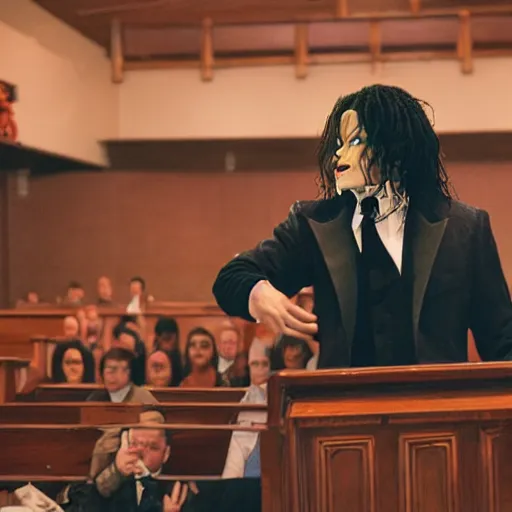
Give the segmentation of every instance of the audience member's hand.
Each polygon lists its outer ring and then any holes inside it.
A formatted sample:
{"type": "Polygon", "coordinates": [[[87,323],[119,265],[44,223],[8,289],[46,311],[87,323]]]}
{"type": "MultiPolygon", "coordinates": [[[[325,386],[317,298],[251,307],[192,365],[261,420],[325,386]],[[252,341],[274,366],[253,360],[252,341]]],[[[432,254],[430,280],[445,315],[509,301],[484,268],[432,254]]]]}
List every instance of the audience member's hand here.
{"type": "Polygon", "coordinates": [[[249,298],[249,312],[253,318],[267,326],[275,333],[280,333],[309,341],[318,330],[316,315],[308,312],[299,306],[295,305],[289,298],[275,288],[267,281],[260,281],[252,288],[249,298]]]}
{"type": "Polygon", "coordinates": [[[188,489],[187,483],[176,482],[174,486],[171,494],[164,496],[163,505],[163,512],[179,512],[185,501],[187,497],[188,489]]]}
{"type": "Polygon", "coordinates": [[[115,464],[118,470],[122,475],[127,476],[134,474],[138,474],[140,471],[140,467],[138,463],[140,456],[139,450],[137,448],[129,446],[128,436],[128,432],[124,431],[121,436],[121,445],[116,455],[115,464]]]}

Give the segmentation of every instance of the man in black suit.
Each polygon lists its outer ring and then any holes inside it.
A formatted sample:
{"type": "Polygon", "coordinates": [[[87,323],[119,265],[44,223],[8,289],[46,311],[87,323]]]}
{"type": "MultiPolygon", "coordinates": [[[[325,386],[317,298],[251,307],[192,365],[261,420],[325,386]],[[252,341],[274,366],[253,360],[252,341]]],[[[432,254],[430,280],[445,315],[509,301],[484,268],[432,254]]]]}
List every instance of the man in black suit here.
{"type": "Polygon", "coordinates": [[[318,368],[358,366],[378,366],[467,361],[467,330],[472,329],[482,360],[512,360],[512,307],[487,212],[454,200],[440,154],[439,142],[420,101],[397,87],[375,85],[339,99],[326,123],[319,151],[321,200],[293,204],[288,218],[275,229],[273,238],[262,242],[253,250],[240,254],[220,271],[213,288],[218,303],[227,314],[265,323],[276,332],[307,339],[313,337],[321,344],[318,368]],[[311,315],[288,300],[302,288],[313,285],[315,296],[315,310],[311,315]]]}

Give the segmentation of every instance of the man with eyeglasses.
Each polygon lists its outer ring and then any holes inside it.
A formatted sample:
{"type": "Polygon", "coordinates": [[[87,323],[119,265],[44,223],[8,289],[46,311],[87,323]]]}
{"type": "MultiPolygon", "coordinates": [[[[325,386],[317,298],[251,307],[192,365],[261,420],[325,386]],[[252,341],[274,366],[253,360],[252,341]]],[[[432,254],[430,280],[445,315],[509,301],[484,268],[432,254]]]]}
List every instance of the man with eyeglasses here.
{"type": "Polygon", "coordinates": [[[125,348],[117,347],[109,350],[102,358],[100,364],[100,373],[106,389],[95,391],[87,398],[87,401],[112,402],[116,403],[127,402],[131,402],[147,404],[154,404],[158,402],[154,396],[147,390],[134,384],[132,380],[132,370],[134,358],[134,354],[125,348]]]}

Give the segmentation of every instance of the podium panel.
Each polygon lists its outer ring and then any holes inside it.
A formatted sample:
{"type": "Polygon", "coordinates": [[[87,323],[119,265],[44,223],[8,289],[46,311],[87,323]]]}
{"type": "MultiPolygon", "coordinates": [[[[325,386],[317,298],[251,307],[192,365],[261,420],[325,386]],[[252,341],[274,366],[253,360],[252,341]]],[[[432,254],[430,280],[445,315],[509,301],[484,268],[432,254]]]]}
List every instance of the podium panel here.
{"type": "Polygon", "coordinates": [[[478,363],[471,364],[444,365],[309,372],[282,372],[272,377],[269,386],[269,430],[262,435],[262,476],[264,512],[512,512],[512,363],[478,363]]]}

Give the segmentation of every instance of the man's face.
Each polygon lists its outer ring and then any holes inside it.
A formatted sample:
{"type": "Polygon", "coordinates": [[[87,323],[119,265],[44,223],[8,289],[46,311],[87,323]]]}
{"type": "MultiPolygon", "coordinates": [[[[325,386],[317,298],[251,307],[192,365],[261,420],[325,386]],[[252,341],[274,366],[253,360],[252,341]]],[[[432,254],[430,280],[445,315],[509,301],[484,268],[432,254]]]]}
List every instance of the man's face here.
{"type": "Polygon", "coordinates": [[[283,355],[284,363],[286,369],[304,369],[304,356],[301,345],[289,345],[284,348],[283,355]]]}
{"type": "Polygon", "coordinates": [[[253,358],[252,358],[249,364],[251,384],[260,386],[269,380],[270,372],[270,362],[267,356],[258,356],[253,358]]]}
{"type": "Polygon", "coordinates": [[[82,288],[69,288],[68,291],[67,296],[68,294],[68,300],[73,303],[79,302],[83,299],[84,295],[84,292],[82,288]]]}
{"type": "Polygon", "coordinates": [[[111,300],[112,296],[112,288],[111,283],[109,278],[105,277],[101,277],[98,281],[97,288],[98,297],[104,300],[111,300]]]}
{"type": "Polygon", "coordinates": [[[68,338],[77,338],[79,333],[79,325],[78,320],[74,317],[66,317],[64,320],[63,330],[64,332],[64,336],[68,338]]]}
{"type": "Polygon", "coordinates": [[[220,356],[229,361],[234,360],[238,351],[239,338],[238,333],[231,329],[222,331],[219,338],[219,343],[218,347],[220,356]]]}
{"type": "Polygon", "coordinates": [[[130,382],[130,369],[127,361],[107,360],[103,372],[103,379],[106,390],[110,392],[115,392],[120,390],[127,386],[130,382]]]}
{"type": "Polygon", "coordinates": [[[134,281],[130,282],[130,296],[133,297],[137,296],[141,296],[143,292],[142,288],[142,284],[138,281],[134,281]]]}
{"type": "Polygon", "coordinates": [[[138,449],[140,454],[140,458],[152,474],[159,471],[168,459],[170,452],[170,448],[167,444],[164,430],[160,429],[140,429],[134,428],[131,433],[131,446],[138,449]]]}
{"type": "Polygon", "coordinates": [[[336,167],[334,171],[335,175],[337,192],[340,194],[345,190],[356,190],[361,189],[368,185],[380,184],[380,172],[376,168],[368,169],[369,162],[371,154],[367,151],[365,156],[365,151],[367,147],[367,133],[360,124],[357,112],[353,110],[348,110],[343,113],[340,122],[339,132],[341,139],[339,142],[341,146],[336,152],[333,159],[336,167]]]}
{"type": "Polygon", "coordinates": [[[37,293],[35,292],[29,292],[27,296],[27,302],[30,304],[36,304],[39,302],[39,298],[37,293]]]}

